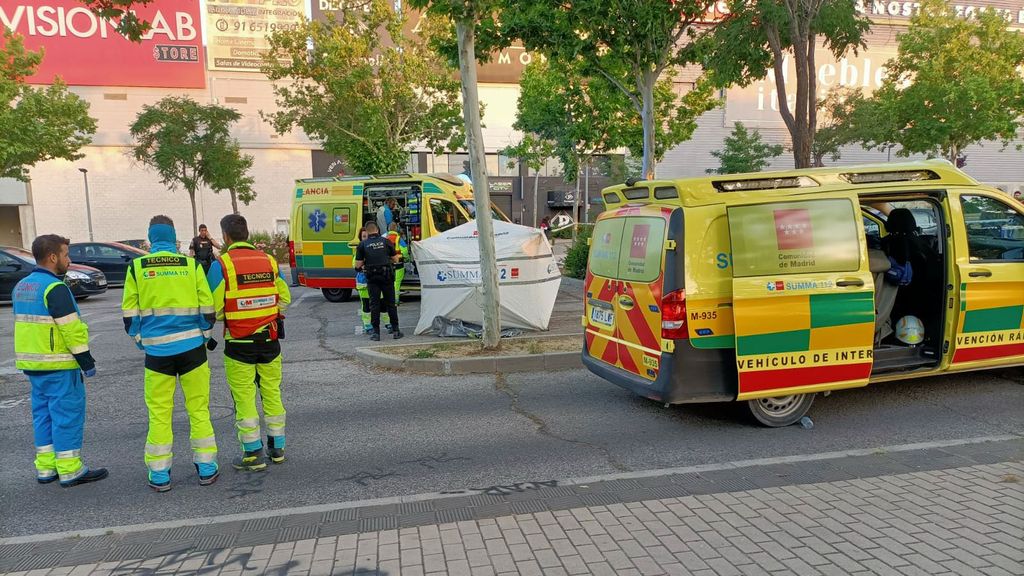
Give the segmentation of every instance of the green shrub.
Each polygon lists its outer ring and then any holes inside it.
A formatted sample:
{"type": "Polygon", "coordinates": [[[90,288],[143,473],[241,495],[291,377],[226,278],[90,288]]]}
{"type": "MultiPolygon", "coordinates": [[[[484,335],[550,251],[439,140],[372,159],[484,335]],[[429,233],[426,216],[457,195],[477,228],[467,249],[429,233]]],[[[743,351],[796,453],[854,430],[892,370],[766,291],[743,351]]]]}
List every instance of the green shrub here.
{"type": "Polygon", "coordinates": [[[577,238],[569,249],[563,261],[563,269],[565,274],[571,277],[581,279],[585,277],[589,255],[589,249],[588,240],[591,236],[593,231],[593,225],[580,225],[578,231],[577,238]]]}
{"type": "Polygon", "coordinates": [[[256,248],[272,256],[280,263],[289,263],[288,235],[278,232],[272,234],[264,231],[251,231],[249,237],[249,243],[253,244],[256,248]]]}

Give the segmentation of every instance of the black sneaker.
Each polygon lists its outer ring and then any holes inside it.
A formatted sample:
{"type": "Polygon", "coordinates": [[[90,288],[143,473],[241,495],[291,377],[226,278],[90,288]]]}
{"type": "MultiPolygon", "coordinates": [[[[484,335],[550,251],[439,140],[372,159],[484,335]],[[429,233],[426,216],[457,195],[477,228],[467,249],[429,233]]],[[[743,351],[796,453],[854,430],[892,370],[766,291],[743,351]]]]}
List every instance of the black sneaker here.
{"type": "Polygon", "coordinates": [[[261,449],[254,451],[247,451],[240,457],[233,460],[232,465],[236,470],[243,471],[260,471],[266,469],[267,465],[263,458],[263,453],[261,449]]]}
{"type": "Polygon", "coordinates": [[[392,334],[394,331],[394,327],[390,324],[386,324],[385,328],[386,328],[388,334],[392,334]]]}
{"type": "Polygon", "coordinates": [[[59,482],[62,487],[67,488],[83,484],[99,481],[107,477],[109,472],[104,468],[100,468],[87,471],[82,475],[75,479],[67,482],[59,482]]]}
{"type": "Polygon", "coordinates": [[[372,341],[380,341],[381,337],[379,332],[373,332],[375,333],[371,334],[370,339],[372,341]]]}
{"type": "Polygon", "coordinates": [[[278,448],[274,446],[274,441],[272,436],[268,436],[267,439],[266,450],[266,454],[272,463],[276,464],[280,464],[285,461],[284,448],[278,448]]]}
{"type": "MultiPolygon", "coordinates": [[[[199,475],[199,482],[198,480],[200,486],[207,486],[211,485],[215,483],[219,477],[219,468],[212,474],[207,476],[199,475]]],[[[199,466],[194,463],[197,473],[199,472],[199,466]]]]}
{"type": "Polygon", "coordinates": [[[393,338],[397,340],[398,339],[400,339],[404,337],[404,335],[401,331],[397,331],[393,334],[393,338]]]}

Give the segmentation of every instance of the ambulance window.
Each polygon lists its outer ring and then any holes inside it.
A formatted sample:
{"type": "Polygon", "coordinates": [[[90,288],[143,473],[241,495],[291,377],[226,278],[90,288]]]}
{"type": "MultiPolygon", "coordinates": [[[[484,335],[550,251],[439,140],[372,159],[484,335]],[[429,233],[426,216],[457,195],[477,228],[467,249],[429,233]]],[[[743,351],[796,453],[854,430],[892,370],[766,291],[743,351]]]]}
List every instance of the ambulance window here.
{"type": "Polygon", "coordinates": [[[655,281],[662,273],[662,256],[665,250],[664,244],[666,223],[664,219],[651,217],[631,217],[626,219],[620,246],[620,253],[617,278],[628,281],[648,283],[655,281]]]}
{"type": "Polygon", "coordinates": [[[354,236],[353,231],[353,206],[340,206],[333,209],[332,225],[333,233],[341,235],[346,238],[350,238],[354,236]]]}
{"type": "Polygon", "coordinates": [[[589,262],[591,274],[608,278],[617,278],[620,253],[620,246],[626,219],[620,218],[611,218],[597,222],[592,235],[589,262]]]}
{"type": "Polygon", "coordinates": [[[970,261],[1024,261],[1024,216],[1019,212],[1007,204],[990,197],[962,195],[961,202],[967,235],[970,261]]]}
{"type": "Polygon", "coordinates": [[[849,200],[840,199],[817,200],[761,204],[728,208],[728,213],[735,277],[768,276],[791,274],[857,271],[860,264],[860,247],[857,225],[862,223],[858,210],[849,200]]]}
{"type": "Polygon", "coordinates": [[[434,226],[436,232],[441,233],[467,222],[465,217],[455,204],[441,199],[432,198],[430,201],[430,208],[434,226]]]}

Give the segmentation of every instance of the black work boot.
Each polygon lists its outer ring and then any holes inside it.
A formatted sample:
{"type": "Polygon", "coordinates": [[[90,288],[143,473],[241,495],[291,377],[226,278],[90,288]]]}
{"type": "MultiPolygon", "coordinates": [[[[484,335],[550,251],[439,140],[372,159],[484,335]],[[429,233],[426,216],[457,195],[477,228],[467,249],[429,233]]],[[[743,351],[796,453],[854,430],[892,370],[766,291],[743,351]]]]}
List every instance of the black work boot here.
{"type": "Polygon", "coordinates": [[[397,331],[393,333],[393,338],[397,340],[398,339],[400,339],[404,337],[404,335],[401,331],[397,331]]]}
{"type": "Polygon", "coordinates": [[[380,341],[381,337],[379,332],[373,332],[370,337],[371,342],[372,341],[380,341]]]}
{"type": "Polygon", "coordinates": [[[109,472],[104,468],[95,469],[89,470],[77,478],[68,482],[61,481],[60,484],[62,487],[67,488],[83,484],[99,481],[107,477],[109,472]]]}
{"type": "Polygon", "coordinates": [[[267,436],[266,454],[273,464],[280,464],[285,461],[284,448],[279,448],[275,446],[274,437],[272,436],[267,436]]]}
{"type": "MultiPolygon", "coordinates": [[[[219,476],[219,467],[213,474],[206,476],[199,474],[199,482],[198,480],[200,486],[208,486],[214,484],[217,480],[219,476]]],[[[199,465],[194,463],[197,473],[199,473],[199,465]]]]}
{"type": "Polygon", "coordinates": [[[232,465],[236,470],[243,471],[260,471],[265,469],[267,465],[263,458],[263,450],[256,450],[254,451],[247,451],[241,456],[233,460],[232,465]]]}

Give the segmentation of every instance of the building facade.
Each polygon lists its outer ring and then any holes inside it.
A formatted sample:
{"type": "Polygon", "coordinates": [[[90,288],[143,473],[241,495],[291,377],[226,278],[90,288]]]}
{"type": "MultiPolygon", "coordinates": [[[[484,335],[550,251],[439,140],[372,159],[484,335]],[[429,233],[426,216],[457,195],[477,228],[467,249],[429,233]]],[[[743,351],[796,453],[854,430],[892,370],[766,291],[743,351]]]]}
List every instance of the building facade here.
{"type": "MultiPolygon", "coordinates": [[[[254,155],[255,201],[239,208],[254,230],[287,231],[294,179],[334,175],[344,170],[343,162],[320,151],[318,144],[299,132],[277,135],[259,114],[275,108],[271,84],[258,71],[258,52],[265,47],[264,31],[308,15],[320,19],[330,12],[331,0],[280,0],[273,9],[264,9],[262,0],[162,0],[139,13],[154,20],[154,31],[140,46],[128,43],[83,8],[70,8],[60,0],[14,0],[0,5],[0,22],[26,37],[29,48],[46,47],[44,67],[32,81],[44,85],[59,75],[90,104],[90,114],[98,120],[98,131],[78,162],[49,161],[31,170],[31,183],[0,182],[0,244],[29,244],[36,233],[59,233],[80,241],[88,238],[90,212],[94,240],[105,241],[144,238],[150,216],[162,213],[174,218],[181,240],[191,236],[191,209],[186,192],[169,190],[155,175],[129,158],[129,126],[143,107],[171,94],[236,108],[243,117],[233,130],[245,153],[254,155]],[[85,210],[88,185],[90,210],[85,210]]],[[[538,174],[500,155],[501,150],[522,137],[513,127],[518,95],[518,76],[533,56],[514,47],[499,54],[479,69],[481,101],[485,104],[484,137],[492,199],[515,221],[532,226],[545,217],[573,213],[582,220],[587,197],[596,202],[600,188],[612,183],[605,159],[598,158],[577,184],[567,184],[556,162],[552,161],[538,174]]],[[[664,178],[702,175],[717,164],[710,152],[719,148],[737,120],[760,130],[767,141],[786,143],[788,136],[773,105],[774,85],[769,78],[745,88],[724,90],[722,106],[702,116],[693,138],[669,151],[657,171],[664,178]]],[[[884,73],[884,63],[896,53],[896,35],[913,9],[913,2],[868,2],[859,6],[876,21],[865,51],[838,61],[823,53],[818,59],[818,81],[823,94],[834,85],[878,86],[884,73]]],[[[967,173],[1012,192],[1024,185],[1024,153],[994,143],[967,148],[967,173]]],[[[435,155],[424,150],[412,150],[408,171],[461,173],[465,167],[465,153],[435,155]]],[[[202,189],[197,194],[198,219],[216,229],[215,223],[231,209],[229,196],[202,189]]],[[[965,0],[959,10],[1004,9],[1012,25],[1024,27],[1024,0],[965,0]]],[[[841,164],[897,160],[891,151],[866,151],[853,146],[842,153],[841,164]]],[[[792,160],[786,154],[773,161],[774,168],[791,168],[792,160]]],[[[684,71],[677,78],[683,91],[693,76],[684,71]]]]}

